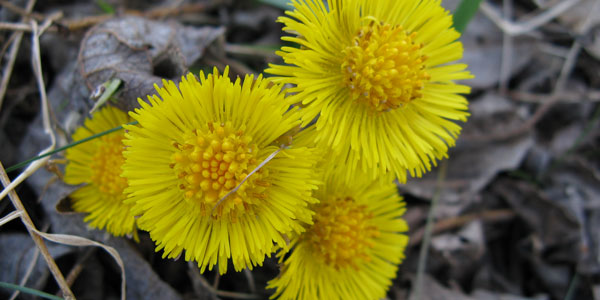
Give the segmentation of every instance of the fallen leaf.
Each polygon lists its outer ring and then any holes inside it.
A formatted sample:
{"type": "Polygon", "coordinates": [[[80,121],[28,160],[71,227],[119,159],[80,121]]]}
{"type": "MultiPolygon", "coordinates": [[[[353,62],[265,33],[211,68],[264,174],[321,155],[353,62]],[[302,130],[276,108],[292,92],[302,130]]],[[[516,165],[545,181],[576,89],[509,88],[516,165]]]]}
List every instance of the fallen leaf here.
{"type": "Polygon", "coordinates": [[[137,98],[145,99],[147,95],[155,94],[154,84],[161,85],[162,79],[178,80],[185,73],[190,65],[202,56],[204,49],[216,39],[224,34],[224,28],[220,27],[216,28],[210,27],[199,28],[183,26],[175,22],[154,21],[138,17],[129,16],[110,20],[94,27],[87,32],[81,44],[78,62],[80,72],[89,90],[94,91],[102,84],[112,79],[119,79],[123,82],[122,87],[114,96],[117,100],[116,105],[125,110],[131,110],[138,106],[137,98]]]}
{"type": "MultiPolygon", "coordinates": [[[[442,187],[437,217],[457,216],[466,207],[474,201],[477,194],[500,172],[515,169],[520,165],[528,151],[533,144],[533,137],[529,134],[517,136],[512,139],[482,142],[464,137],[468,136],[489,136],[516,126],[523,121],[518,107],[507,100],[494,93],[489,93],[471,105],[472,116],[465,125],[463,136],[459,138],[456,147],[450,149],[447,171],[442,187]]],[[[410,179],[406,184],[399,186],[400,190],[425,199],[432,199],[435,189],[439,168],[436,168],[421,178],[410,179]]]]}
{"type": "Polygon", "coordinates": [[[460,292],[448,289],[440,284],[434,279],[428,275],[424,275],[421,290],[421,296],[417,299],[417,295],[415,293],[416,279],[414,278],[412,279],[413,287],[409,299],[412,300],[441,300],[441,299],[448,300],[474,300],[474,298],[468,296],[460,292]]]}
{"type": "MultiPolygon", "coordinates": [[[[0,237],[0,271],[0,281],[19,284],[27,270],[36,250],[36,246],[29,235],[20,233],[8,233],[4,232],[0,237]]],[[[29,278],[24,286],[35,288],[30,284],[34,284],[49,272],[47,265],[42,255],[40,254],[29,278]]],[[[51,256],[56,259],[73,251],[73,249],[65,246],[51,243],[46,243],[51,256]]],[[[12,222],[20,222],[20,220],[16,220],[12,222]]]]}

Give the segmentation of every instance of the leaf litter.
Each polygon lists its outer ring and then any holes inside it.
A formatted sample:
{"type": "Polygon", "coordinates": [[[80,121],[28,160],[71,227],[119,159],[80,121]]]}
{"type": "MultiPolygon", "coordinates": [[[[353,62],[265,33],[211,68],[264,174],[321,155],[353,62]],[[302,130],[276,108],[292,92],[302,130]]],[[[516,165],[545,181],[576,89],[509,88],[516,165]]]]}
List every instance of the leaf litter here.
{"type": "MultiPolygon", "coordinates": [[[[436,217],[437,227],[430,247],[422,299],[565,299],[570,290],[574,291],[570,299],[599,299],[600,251],[600,160],[597,152],[600,133],[597,116],[599,79],[598,31],[595,26],[581,34],[575,34],[584,22],[598,24],[597,13],[592,21],[585,21],[594,9],[593,0],[581,2],[531,30],[507,40],[505,31],[486,14],[479,12],[464,34],[465,60],[477,78],[465,83],[473,86],[473,93],[469,96],[471,115],[455,148],[451,151],[436,217]],[[583,50],[576,56],[573,70],[567,77],[565,90],[548,110],[535,114],[549,100],[573,41],[581,41],[583,50]]],[[[275,22],[257,22],[270,18],[274,8],[260,4],[223,3],[205,11],[195,11],[185,16],[174,14],[165,18],[147,18],[118,12],[145,7],[106,1],[116,8],[116,16],[69,33],[53,26],[41,38],[41,53],[57,146],[64,145],[75,128],[81,124],[95,103],[89,96],[102,84],[116,77],[123,82],[110,101],[123,108],[136,108],[138,96],[154,93],[153,84],[161,85],[161,78],[177,79],[187,71],[211,68],[213,64],[235,61],[258,73],[273,57],[219,52],[250,44],[277,43],[273,36],[280,29],[275,22]]],[[[29,210],[38,210],[34,222],[50,225],[48,232],[73,235],[93,240],[114,248],[123,260],[127,282],[127,299],[211,299],[216,296],[187,272],[194,272],[181,259],[164,261],[154,251],[148,236],[142,235],[139,245],[86,227],[81,214],[68,214],[68,196],[74,189],[51,179],[57,174],[41,169],[30,177],[18,191],[29,210]]],[[[14,72],[0,111],[2,148],[1,159],[5,166],[35,155],[48,144],[41,117],[28,103],[36,103],[37,91],[23,93],[36,82],[31,72],[14,72]]],[[[413,291],[420,238],[437,177],[436,170],[398,187],[407,200],[412,243],[388,297],[392,299],[409,299],[413,291]]],[[[93,251],[89,259],[83,260],[86,247],[71,247],[49,243],[50,252],[66,273],[80,259],[83,270],[72,285],[75,292],[85,285],[103,298],[119,298],[118,266],[103,251],[93,251]],[[91,283],[103,277],[102,284],[91,283]]],[[[0,253],[20,252],[24,255],[0,255],[3,281],[18,283],[32,256],[31,241],[12,220],[0,228],[0,253]]],[[[530,1],[514,0],[487,4],[500,16],[507,10],[506,22],[517,25],[553,10],[561,1],[530,1]]],[[[101,13],[91,0],[72,5],[44,3],[35,12],[43,17],[61,8],[69,20],[59,20],[56,24],[70,24],[101,13]]],[[[240,274],[228,274],[214,282],[210,273],[204,275],[221,288],[234,292],[248,293],[246,279],[240,274]]],[[[277,274],[276,261],[265,261],[265,267],[253,271],[259,294],[268,297],[263,284],[277,274]]],[[[53,280],[44,274],[45,264],[39,261],[27,282],[31,286],[55,293],[57,288],[47,287],[53,280]]],[[[24,42],[14,70],[29,69],[28,46],[24,42]]],[[[3,7],[0,21],[19,21],[19,14],[7,14],[3,7]]],[[[9,32],[0,32],[1,44],[9,43],[9,32]]],[[[3,217],[13,209],[4,203],[0,208],[3,217]]],[[[443,0],[444,5],[453,9],[458,1],[443,0]]]]}

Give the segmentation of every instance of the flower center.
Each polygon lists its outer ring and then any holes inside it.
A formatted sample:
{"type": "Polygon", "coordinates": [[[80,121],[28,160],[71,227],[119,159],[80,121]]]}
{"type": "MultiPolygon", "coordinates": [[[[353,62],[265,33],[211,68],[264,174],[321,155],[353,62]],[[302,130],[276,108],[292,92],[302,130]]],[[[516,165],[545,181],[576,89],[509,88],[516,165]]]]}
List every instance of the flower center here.
{"type": "Polygon", "coordinates": [[[356,269],[359,261],[370,261],[366,251],[374,245],[373,238],[379,235],[378,229],[369,222],[373,215],[366,211],[367,205],[359,205],[350,197],[338,198],[333,201],[323,203],[318,206],[315,211],[314,224],[307,234],[307,238],[310,242],[315,250],[324,259],[325,263],[338,269],[350,266],[356,269]]]}
{"type": "Polygon", "coordinates": [[[422,97],[421,91],[425,82],[431,78],[425,69],[426,56],[421,54],[422,44],[415,44],[416,33],[408,33],[400,25],[381,24],[377,22],[372,22],[368,25],[361,27],[352,41],[352,45],[345,48],[342,53],[345,57],[341,67],[344,78],[344,83],[351,91],[352,99],[367,103],[376,111],[386,111],[400,107],[415,99],[422,97]]]}
{"type": "Polygon", "coordinates": [[[182,191],[186,200],[199,204],[203,215],[211,214],[216,220],[225,214],[234,222],[238,214],[253,212],[253,207],[256,202],[266,198],[266,187],[271,185],[262,179],[268,174],[266,170],[260,169],[254,174],[235,192],[231,194],[221,203],[218,202],[240,184],[257,165],[256,155],[258,146],[251,144],[252,138],[244,134],[243,130],[235,130],[230,122],[223,124],[209,122],[207,128],[191,130],[184,135],[184,143],[173,142],[173,146],[177,149],[171,157],[172,164],[170,165],[174,170],[179,181],[179,187],[182,191]]]}
{"type": "Polygon", "coordinates": [[[101,192],[114,197],[123,197],[123,191],[127,186],[128,184],[126,179],[120,176],[121,172],[121,167],[124,162],[124,158],[122,154],[124,148],[122,141],[124,138],[124,134],[120,133],[114,133],[100,138],[98,142],[99,145],[96,152],[92,157],[91,170],[91,182],[96,185],[101,192]]]}

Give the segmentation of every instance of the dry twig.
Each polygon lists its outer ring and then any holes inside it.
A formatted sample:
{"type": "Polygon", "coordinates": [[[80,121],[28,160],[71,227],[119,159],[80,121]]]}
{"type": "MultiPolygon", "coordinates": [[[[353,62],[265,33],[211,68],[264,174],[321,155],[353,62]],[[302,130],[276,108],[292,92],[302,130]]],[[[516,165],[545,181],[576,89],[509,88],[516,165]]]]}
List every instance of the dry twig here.
{"type": "MultiPolygon", "coordinates": [[[[24,275],[19,283],[20,286],[25,286],[27,282],[27,281],[33,272],[35,266],[39,257],[40,253],[40,249],[36,247],[32,258],[24,275]]],[[[17,298],[20,293],[20,291],[19,290],[15,290],[11,296],[9,300],[13,300],[17,298]]],[[[47,231],[47,228],[43,229],[47,231]]]]}
{"type": "Polygon", "coordinates": [[[280,58],[273,49],[254,47],[236,44],[225,44],[224,48],[225,52],[232,54],[243,55],[256,56],[263,57],[271,59],[278,59],[280,58]]]}
{"type": "MultiPolygon", "coordinates": [[[[49,253],[48,249],[43,240],[40,236],[32,221],[24,207],[19,197],[14,190],[10,190],[8,194],[13,205],[21,214],[20,216],[22,221],[40,252],[43,256],[50,270],[62,291],[63,295],[66,299],[75,299],[74,295],[73,295],[56,263],[49,253]]],[[[1,162],[0,163],[0,179],[3,185],[6,187],[10,185],[10,181],[1,162]]]]}
{"type": "MultiPolygon", "coordinates": [[[[511,210],[507,209],[500,209],[498,210],[491,210],[458,216],[437,221],[432,231],[433,234],[437,234],[464,226],[466,224],[479,219],[485,222],[494,222],[506,220],[514,217],[515,213],[511,210]]],[[[413,246],[418,245],[423,240],[424,230],[422,227],[411,236],[409,246],[413,246]]]]}
{"type": "MultiPolygon", "coordinates": [[[[484,135],[463,135],[463,139],[479,142],[487,142],[495,140],[504,140],[521,135],[531,130],[554,105],[559,101],[560,97],[564,92],[564,88],[574,66],[581,49],[581,45],[577,39],[575,39],[566,57],[560,72],[559,76],[552,92],[535,111],[533,115],[519,126],[510,130],[498,132],[499,133],[484,135]]],[[[567,0],[558,4],[539,16],[520,25],[513,24],[508,21],[503,19],[486,3],[482,3],[481,8],[500,28],[503,32],[512,35],[524,33],[534,29],[548,22],[578,2],[580,0],[567,0]]],[[[591,27],[592,14],[596,11],[600,1],[596,1],[594,7],[589,13],[582,25],[578,28],[576,33],[583,35],[589,31],[591,27]]]]}
{"type": "MultiPolygon", "coordinates": [[[[40,95],[43,126],[45,133],[49,135],[51,143],[47,148],[41,151],[39,155],[42,155],[51,151],[55,148],[56,143],[56,139],[50,123],[50,119],[49,106],[45,89],[45,86],[42,74],[40,53],[39,46],[39,40],[37,24],[35,21],[31,21],[32,27],[34,30],[32,36],[32,57],[33,69],[37,82],[40,95]]],[[[12,190],[41,167],[48,161],[49,157],[45,157],[31,163],[20,175],[0,192],[0,201],[12,190]]]]}
{"type": "MultiPolygon", "coordinates": [[[[591,91],[579,92],[563,91],[557,95],[558,102],[571,103],[578,103],[586,101],[593,102],[600,102],[600,91],[592,90],[591,91]]],[[[543,103],[547,101],[551,94],[542,94],[532,93],[517,91],[513,91],[509,93],[510,98],[514,100],[531,103],[543,103]]]]}
{"type": "Polygon", "coordinates": [[[83,270],[84,266],[84,264],[94,253],[96,249],[97,248],[88,248],[86,252],[80,257],[77,260],[75,264],[69,273],[66,278],[67,284],[71,287],[75,281],[83,270]]]}
{"type": "Polygon", "coordinates": [[[248,282],[249,287],[250,291],[252,294],[256,294],[257,290],[256,289],[255,281],[252,272],[247,268],[246,267],[243,271],[244,274],[248,282]]]}
{"type": "Polygon", "coordinates": [[[17,218],[22,217],[20,216],[24,213],[23,212],[16,210],[14,211],[13,211],[7,215],[0,219],[0,226],[2,226],[7,223],[17,218]]]}
{"type": "MultiPolygon", "coordinates": [[[[43,234],[37,230],[14,189],[19,184],[45,163],[47,158],[33,163],[11,183],[1,163],[0,162],[1,178],[4,188],[0,194],[0,201],[8,194],[14,207],[22,213],[21,218],[34,242],[42,254],[47,263],[65,298],[74,300],[74,296],[52,257],[51,257],[45,244],[40,235],[43,234]]],[[[42,115],[44,130],[51,138],[51,145],[42,152],[49,151],[55,148],[56,141],[50,124],[48,100],[46,96],[45,87],[42,75],[41,62],[39,47],[39,40],[37,23],[31,20],[31,26],[33,30],[32,39],[32,56],[33,70],[38,83],[39,90],[42,108],[42,115]]],[[[33,1],[30,1],[31,7],[33,6],[33,1]]],[[[28,5],[29,11],[31,10],[28,5]]]]}
{"type": "Polygon", "coordinates": [[[421,299],[421,295],[427,261],[429,246],[433,228],[435,223],[434,218],[437,206],[442,190],[442,184],[445,180],[446,176],[447,164],[448,166],[447,160],[443,160],[440,165],[440,167],[433,197],[431,201],[431,206],[428,214],[423,236],[423,242],[420,249],[417,270],[417,276],[415,284],[416,285],[415,290],[416,299],[421,299]]]}
{"type": "Polygon", "coordinates": [[[520,35],[532,31],[545,24],[572,7],[581,0],[566,0],[564,1],[559,1],[556,5],[534,17],[526,21],[520,22],[512,22],[502,17],[489,3],[485,2],[481,3],[480,7],[482,12],[498,26],[505,33],[512,36],[520,35]]]}
{"type": "MultiPolygon", "coordinates": [[[[171,16],[176,16],[185,13],[193,13],[202,12],[221,4],[222,1],[218,0],[214,0],[209,3],[193,3],[175,6],[155,8],[145,12],[142,12],[134,10],[128,10],[123,13],[127,15],[141,16],[152,19],[158,19],[171,16]]],[[[114,17],[114,14],[103,14],[105,15],[89,16],[82,19],[72,20],[66,20],[60,23],[71,31],[81,30],[95,25],[114,17]]]]}
{"type": "MultiPolygon", "coordinates": [[[[15,32],[15,37],[12,43],[11,49],[9,55],[9,59],[4,69],[2,76],[2,80],[0,83],[0,108],[2,107],[2,103],[8,86],[8,83],[10,79],[21,42],[23,35],[23,31],[15,32]]],[[[35,0],[29,0],[26,7],[25,11],[29,13],[31,12],[35,3],[35,0]]],[[[26,17],[22,17],[22,22],[26,21],[26,17]]],[[[1,200],[4,196],[0,196],[1,200]]]]}
{"type": "MultiPolygon", "coordinates": [[[[500,94],[505,95],[508,89],[508,83],[511,71],[512,64],[513,44],[513,37],[505,32],[503,36],[500,72],[500,77],[499,88],[500,94]]],[[[513,8],[512,5],[512,0],[504,0],[503,3],[503,12],[504,18],[509,20],[512,19],[513,8]]]]}
{"type": "Polygon", "coordinates": [[[24,9],[20,7],[15,5],[9,1],[4,0],[0,0],[0,5],[8,10],[12,11],[14,13],[21,15],[21,17],[25,19],[32,18],[38,21],[42,21],[44,17],[39,14],[35,13],[32,12],[32,9],[28,8],[24,9]]]}
{"type": "Polygon", "coordinates": [[[0,22],[0,31],[4,30],[11,31],[22,31],[31,32],[32,29],[31,28],[28,24],[20,23],[14,23],[4,22],[0,22]]]}
{"type": "Polygon", "coordinates": [[[207,290],[211,293],[218,296],[239,299],[260,299],[261,297],[255,294],[249,294],[219,290],[218,290],[211,285],[198,271],[196,267],[193,262],[189,262],[188,267],[189,265],[188,273],[193,283],[197,283],[197,285],[201,286],[207,290]]]}

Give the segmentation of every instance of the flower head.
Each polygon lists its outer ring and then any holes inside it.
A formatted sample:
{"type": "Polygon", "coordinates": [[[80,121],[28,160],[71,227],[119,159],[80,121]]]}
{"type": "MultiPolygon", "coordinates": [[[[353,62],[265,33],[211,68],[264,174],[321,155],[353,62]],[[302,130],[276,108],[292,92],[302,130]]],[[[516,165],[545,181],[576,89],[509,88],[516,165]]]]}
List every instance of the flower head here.
{"type": "Polygon", "coordinates": [[[292,0],[295,10],[285,12],[289,16],[278,19],[285,25],[284,30],[294,35],[282,37],[287,41],[295,43],[301,47],[284,47],[278,53],[287,65],[271,65],[267,72],[275,75],[274,82],[295,84],[291,91],[299,94],[290,101],[302,102],[301,114],[304,126],[318,115],[316,139],[319,144],[329,146],[337,164],[347,164],[350,170],[345,177],[348,182],[356,169],[366,173],[373,179],[389,171],[393,172],[402,183],[406,181],[407,171],[413,176],[420,176],[447,155],[448,147],[453,145],[461,128],[454,121],[466,121],[468,102],[459,94],[470,92],[467,86],[455,84],[453,80],[472,78],[465,65],[452,63],[462,57],[462,45],[458,40],[460,34],[452,28],[452,17],[440,5],[440,0],[402,0],[396,1],[340,0],[292,0]]]}
{"type": "Polygon", "coordinates": [[[383,183],[381,181],[365,182],[364,176],[354,175],[350,183],[346,183],[335,173],[328,171],[326,176],[325,183],[315,194],[321,202],[313,206],[315,213],[312,224],[306,232],[296,237],[292,242],[293,248],[284,262],[280,275],[269,283],[269,288],[276,288],[274,296],[280,299],[382,299],[395,276],[397,268],[403,257],[403,251],[408,241],[408,237],[402,233],[408,230],[407,224],[401,217],[405,210],[405,204],[397,193],[396,185],[391,182],[383,183]]]}
{"type": "Polygon", "coordinates": [[[128,127],[125,156],[124,175],[130,181],[128,202],[133,204],[140,228],[148,231],[157,245],[157,250],[164,249],[163,257],[178,257],[185,249],[185,260],[196,260],[202,272],[218,263],[220,273],[225,273],[230,257],[236,270],[261,265],[265,257],[279,247],[287,248],[286,235],[304,231],[303,225],[311,222],[312,213],[307,205],[316,201],[311,195],[318,182],[312,171],[316,159],[312,149],[305,147],[283,147],[287,134],[299,125],[297,110],[288,110],[279,86],[274,86],[260,76],[255,78],[251,76],[231,82],[226,71],[221,77],[215,69],[215,74],[200,74],[200,83],[192,73],[183,78],[178,88],[175,83],[164,81],[164,88],[157,88],[159,96],[148,97],[149,104],[139,99],[141,108],[130,114],[140,125],[128,127]]]}
{"type": "MultiPolygon", "coordinates": [[[[113,132],[77,146],[66,149],[67,163],[64,180],[68,184],[74,185],[87,183],[71,194],[72,206],[75,211],[88,213],[84,220],[92,227],[100,229],[105,229],[112,234],[118,236],[129,234],[136,235],[136,227],[134,217],[129,214],[131,206],[123,202],[126,197],[124,191],[128,184],[126,179],[120,176],[122,171],[121,167],[124,161],[123,152],[124,146],[122,142],[124,138],[124,130],[113,132]]],[[[84,126],[78,128],[72,136],[73,141],[77,141],[124,124],[131,121],[127,114],[114,107],[105,107],[93,115],[92,119],[86,119],[84,126]]]]}

